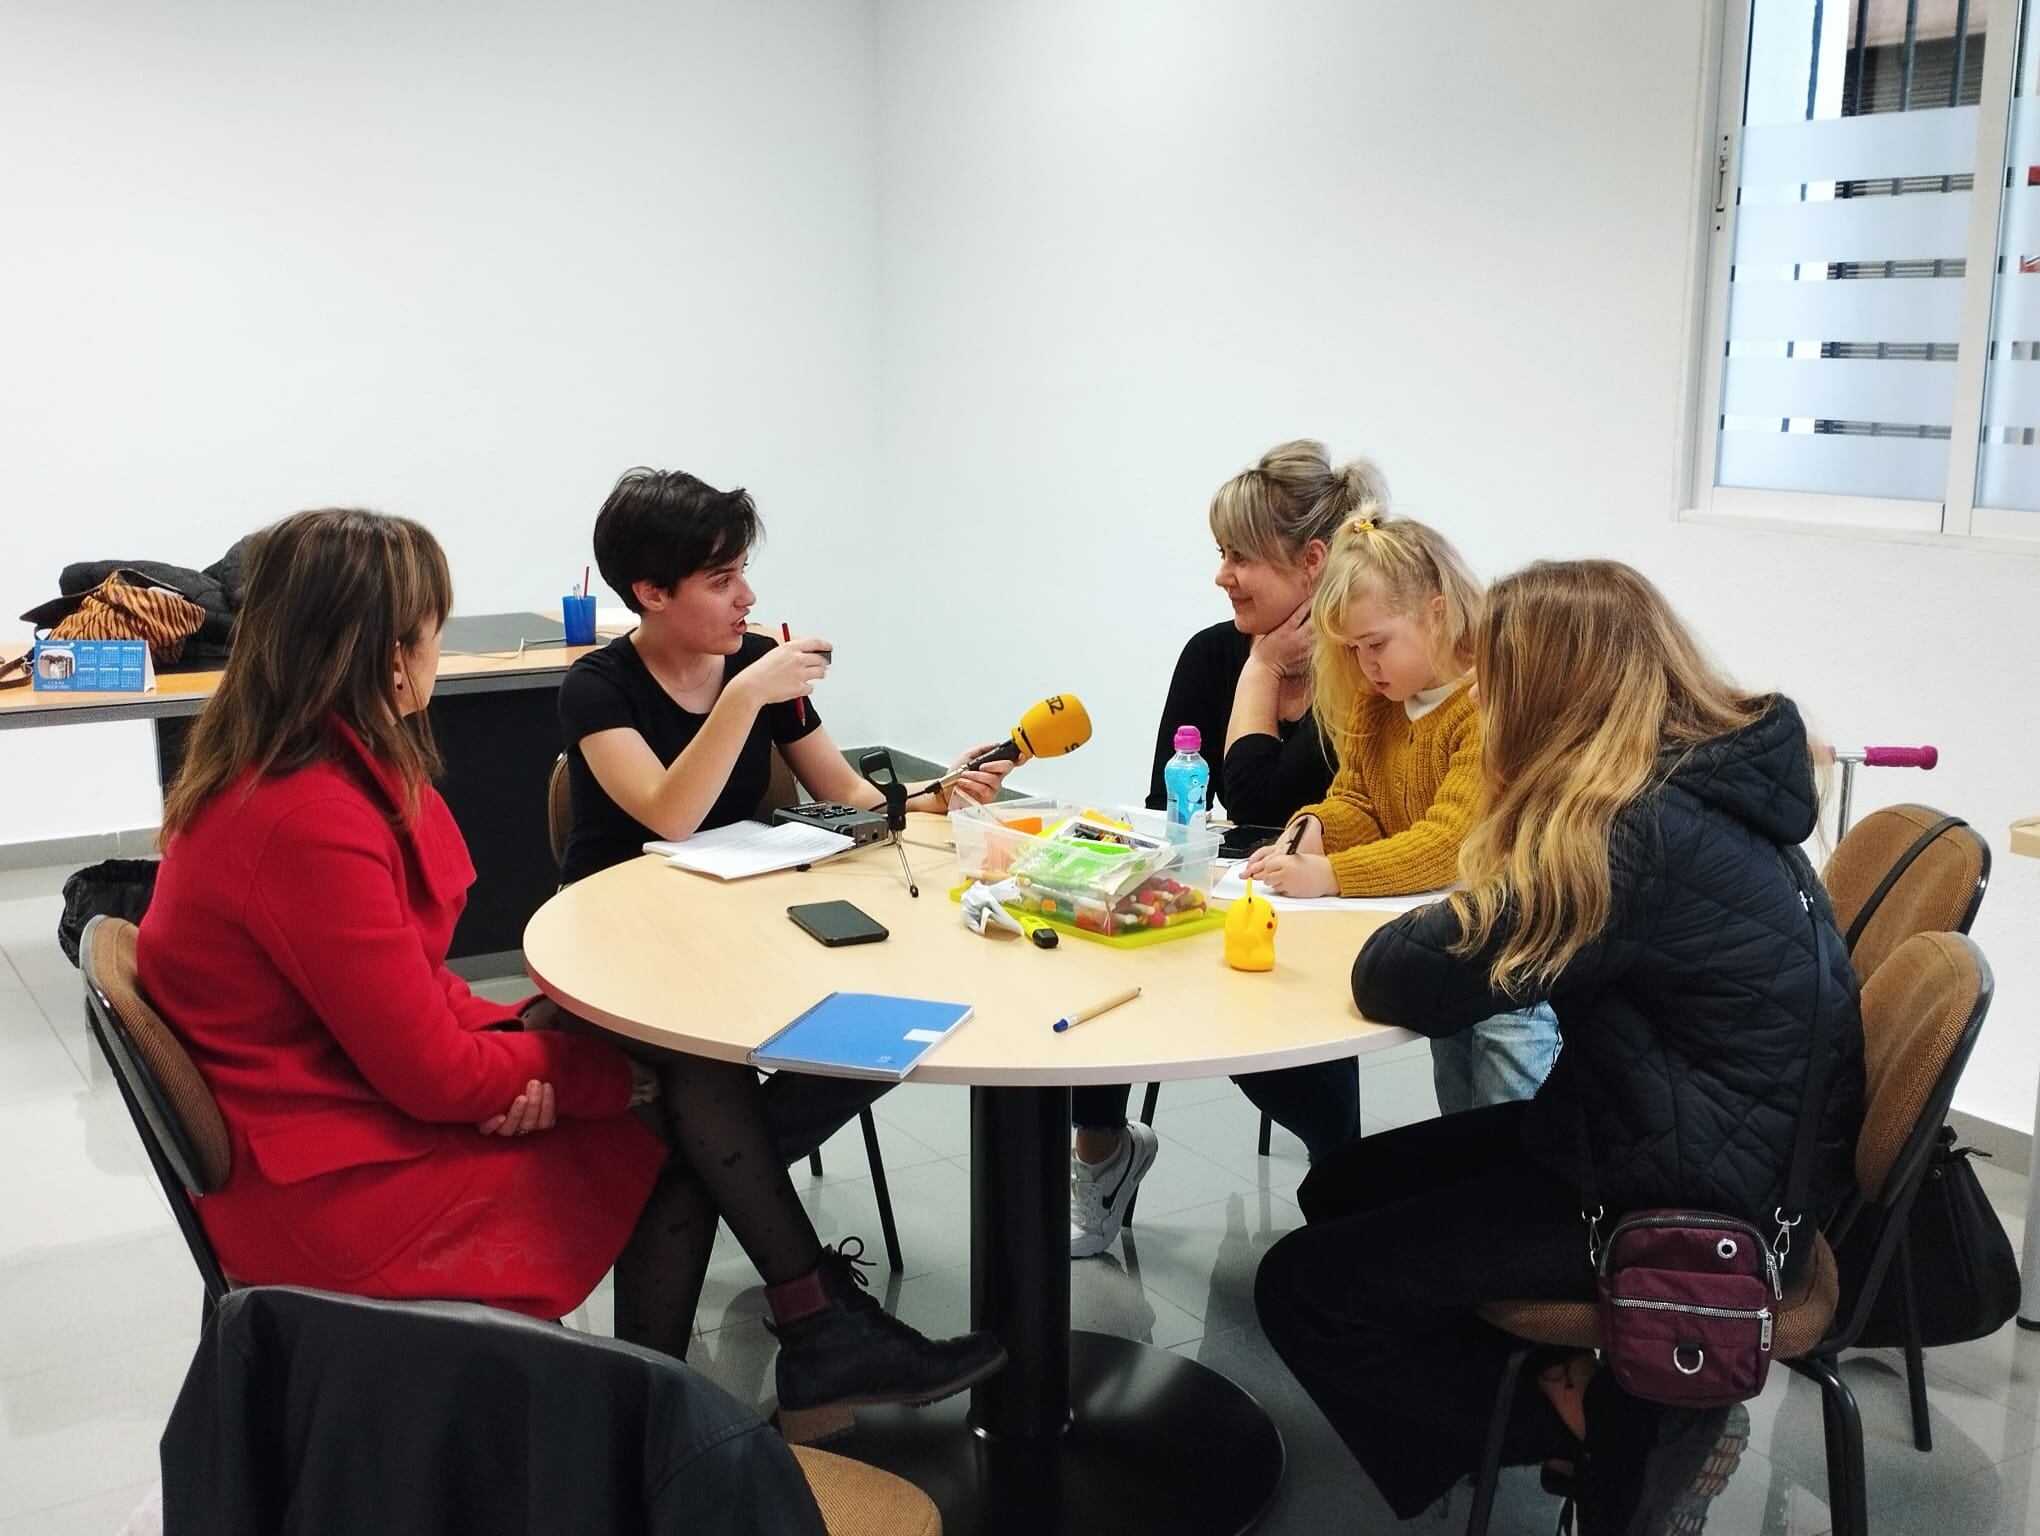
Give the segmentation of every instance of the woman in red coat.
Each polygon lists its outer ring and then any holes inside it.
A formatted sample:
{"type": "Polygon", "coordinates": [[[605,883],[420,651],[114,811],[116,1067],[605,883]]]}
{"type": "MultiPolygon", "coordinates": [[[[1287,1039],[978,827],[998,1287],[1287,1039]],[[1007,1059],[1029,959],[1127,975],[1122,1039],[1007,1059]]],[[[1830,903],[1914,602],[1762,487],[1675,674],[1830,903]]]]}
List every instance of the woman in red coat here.
{"type": "Polygon", "coordinates": [[[165,855],[137,948],[141,987],[184,1042],[219,1103],[232,1150],[228,1182],[199,1206],[224,1268],[237,1283],[286,1283],[391,1298],[469,1298],[548,1318],[571,1312],[614,1265],[618,1335],[682,1357],[718,1219],[726,1219],[762,1275],[781,1341],[778,1387],[789,1433],[835,1430],[856,1401],[929,1401],[975,1383],[1004,1362],[988,1337],[931,1342],[889,1317],[861,1291],[845,1257],[821,1246],[773,1151],[750,1068],[683,1057],[649,1066],[586,1034],[525,1030],[515,1011],[475,997],[443,962],[474,871],[460,832],[430,781],[438,766],[426,716],[451,589],[443,553],[421,525],[358,511],[317,511],[286,518],[256,541],[230,662],[198,722],[164,810],[165,855]]]}

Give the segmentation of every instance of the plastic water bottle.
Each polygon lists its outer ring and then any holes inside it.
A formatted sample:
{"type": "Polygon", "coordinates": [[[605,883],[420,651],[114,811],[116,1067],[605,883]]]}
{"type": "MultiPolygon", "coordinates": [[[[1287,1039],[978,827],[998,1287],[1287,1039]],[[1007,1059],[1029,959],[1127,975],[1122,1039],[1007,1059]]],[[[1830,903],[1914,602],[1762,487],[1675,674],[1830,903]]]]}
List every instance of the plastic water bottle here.
{"type": "Polygon", "coordinates": [[[1178,727],[1174,737],[1175,752],[1165,766],[1163,776],[1166,793],[1168,832],[1171,841],[1184,842],[1205,828],[1210,770],[1200,752],[1202,735],[1196,726],[1186,725],[1178,727]]]}

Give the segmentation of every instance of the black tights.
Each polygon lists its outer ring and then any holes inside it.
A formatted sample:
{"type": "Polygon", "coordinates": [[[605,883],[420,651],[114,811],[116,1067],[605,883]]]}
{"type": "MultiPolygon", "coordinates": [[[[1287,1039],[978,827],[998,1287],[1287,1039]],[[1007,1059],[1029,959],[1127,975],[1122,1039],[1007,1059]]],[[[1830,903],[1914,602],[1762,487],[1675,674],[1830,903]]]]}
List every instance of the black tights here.
{"type": "Polygon", "coordinates": [[[615,1267],[615,1333],[621,1339],[684,1359],[720,1218],[726,1222],[767,1285],[797,1279],[818,1267],[821,1243],[785,1172],[781,1150],[770,1131],[762,1086],[755,1071],[747,1066],[661,1052],[657,1063],[662,1097],[643,1111],[672,1152],[615,1267]]]}

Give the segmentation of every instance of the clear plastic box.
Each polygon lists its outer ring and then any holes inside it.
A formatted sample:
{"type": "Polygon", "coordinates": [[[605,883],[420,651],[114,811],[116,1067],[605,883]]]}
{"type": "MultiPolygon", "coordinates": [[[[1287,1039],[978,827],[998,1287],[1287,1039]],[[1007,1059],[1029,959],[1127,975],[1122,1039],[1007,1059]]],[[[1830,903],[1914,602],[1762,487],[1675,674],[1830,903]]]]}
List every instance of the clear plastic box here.
{"type": "Polygon", "coordinates": [[[1175,841],[1163,813],[1038,797],[956,807],[949,815],[962,882],[1014,880],[1020,889],[1017,908],[1024,916],[1081,936],[1122,945],[1149,944],[1211,930],[1224,921],[1208,904],[1220,834],[1201,827],[1175,841]]]}

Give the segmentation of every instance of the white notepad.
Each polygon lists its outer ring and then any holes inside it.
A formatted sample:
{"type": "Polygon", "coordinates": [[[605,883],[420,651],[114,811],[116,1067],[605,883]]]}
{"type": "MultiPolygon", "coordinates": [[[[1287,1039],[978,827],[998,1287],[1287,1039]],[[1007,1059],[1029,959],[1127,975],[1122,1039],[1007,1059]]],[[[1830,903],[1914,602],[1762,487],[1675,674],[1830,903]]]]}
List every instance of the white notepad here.
{"type": "MultiPolygon", "coordinates": [[[[1257,885],[1255,894],[1264,898],[1278,911],[1307,910],[1350,911],[1372,910],[1402,913],[1439,901],[1451,893],[1447,889],[1404,895],[1343,898],[1336,896],[1302,898],[1281,896],[1257,885]]],[[[1235,863],[1227,868],[1222,878],[1213,885],[1209,899],[1214,906],[1225,906],[1245,896],[1245,883],[1240,874],[1241,864],[1235,863]]]]}
{"type": "Polygon", "coordinates": [[[643,851],[663,856],[674,867],[727,880],[740,879],[822,861],[856,847],[852,838],[821,828],[789,823],[767,824],[745,821],[698,834],[681,842],[648,841],[643,851]]]}

